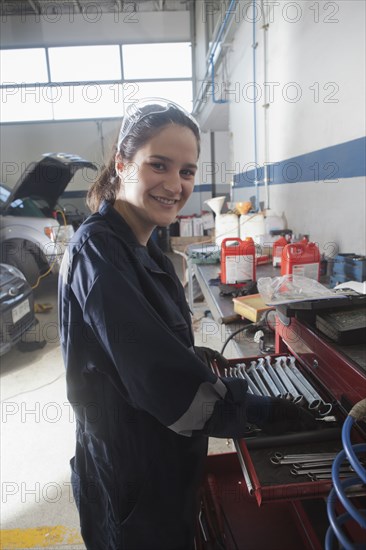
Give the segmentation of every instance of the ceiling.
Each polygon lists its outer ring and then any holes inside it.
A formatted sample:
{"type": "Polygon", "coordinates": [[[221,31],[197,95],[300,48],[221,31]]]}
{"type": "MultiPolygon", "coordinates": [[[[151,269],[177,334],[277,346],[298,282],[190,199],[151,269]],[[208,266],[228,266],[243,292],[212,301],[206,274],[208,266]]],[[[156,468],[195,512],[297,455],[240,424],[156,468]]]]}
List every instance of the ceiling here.
{"type": "Polygon", "coordinates": [[[4,16],[36,14],[38,15],[47,14],[52,15],[87,13],[103,13],[130,12],[181,11],[189,10],[190,4],[196,0],[91,0],[0,0],[0,14],[4,16]]]}

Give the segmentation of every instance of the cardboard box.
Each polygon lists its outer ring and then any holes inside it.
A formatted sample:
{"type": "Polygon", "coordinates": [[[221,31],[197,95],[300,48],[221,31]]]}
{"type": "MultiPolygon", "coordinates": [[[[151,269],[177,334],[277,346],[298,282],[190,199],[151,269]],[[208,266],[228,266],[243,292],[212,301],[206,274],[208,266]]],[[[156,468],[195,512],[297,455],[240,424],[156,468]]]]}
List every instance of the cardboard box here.
{"type": "Polygon", "coordinates": [[[187,248],[191,244],[205,242],[213,242],[212,238],[207,236],[194,236],[196,237],[190,236],[192,237],[171,237],[170,242],[172,250],[178,252],[185,253],[187,248]]]}
{"type": "Polygon", "coordinates": [[[234,311],[241,316],[253,322],[258,322],[262,314],[266,311],[274,308],[266,305],[262,298],[260,294],[251,295],[233,298],[234,306],[234,311]]]}

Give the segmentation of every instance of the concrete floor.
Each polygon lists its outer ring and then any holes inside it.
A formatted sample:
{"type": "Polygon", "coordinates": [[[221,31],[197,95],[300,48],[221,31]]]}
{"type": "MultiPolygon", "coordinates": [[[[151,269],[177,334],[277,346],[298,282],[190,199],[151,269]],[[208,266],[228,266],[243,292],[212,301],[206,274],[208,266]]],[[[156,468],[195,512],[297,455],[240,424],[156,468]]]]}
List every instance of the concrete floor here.
{"type": "Polygon", "coordinates": [[[71,410],[66,398],[64,369],[58,340],[56,292],[57,288],[57,277],[52,275],[42,281],[35,293],[35,301],[39,303],[49,303],[53,305],[51,312],[35,315],[40,323],[26,335],[27,341],[47,340],[44,348],[33,351],[22,352],[15,348],[1,358],[1,449],[1,487],[2,491],[1,512],[1,548],[49,548],[70,543],[69,549],[84,548],[79,534],[77,513],[73,503],[68,462],[73,453],[74,443],[74,425],[71,410]]]}
{"type": "MultiPolygon", "coordinates": [[[[85,548],[79,534],[77,514],[70,485],[69,459],[74,455],[74,422],[71,408],[67,401],[65,387],[65,374],[59,346],[57,320],[57,276],[51,275],[43,280],[35,293],[35,301],[40,304],[51,303],[53,308],[47,313],[37,314],[39,324],[27,334],[27,341],[46,340],[46,345],[41,349],[25,352],[15,348],[1,358],[1,449],[1,540],[0,546],[3,550],[26,548],[66,548],[73,550],[85,548]]],[[[218,326],[216,331],[212,330],[213,320],[204,316],[207,305],[203,303],[194,308],[194,327],[197,345],[201,344],[220,350],[222,345],[222,336],[218,326]]],[[[232,441],[211,439],[209,453],[217,453],[233,451],[232,441]]],[[[181,259],[172,255],[178,271],[181,267],[181,259]]],[[[230,358],[230,345],[225,355],[230,358]]]]}

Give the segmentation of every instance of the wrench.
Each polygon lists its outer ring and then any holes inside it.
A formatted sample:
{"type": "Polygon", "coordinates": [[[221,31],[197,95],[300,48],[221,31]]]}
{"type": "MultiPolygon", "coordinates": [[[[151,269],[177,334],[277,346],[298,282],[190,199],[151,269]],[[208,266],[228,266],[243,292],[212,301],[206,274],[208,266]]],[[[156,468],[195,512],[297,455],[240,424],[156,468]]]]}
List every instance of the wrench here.
{"type": "Polygon", "coordinates": [[[261,358],[259,359],[259,363],[255,369],[261,373],[263,378],[274,397],[281,397],[281,392],[279,392],[277,387],[268,373],[263,364],[265,359],[261,358]]]}
{"type": "Polygon", "coordinates": [[[251,367],[246,371],[250,374],[252,374],[263,396],[271,396],[265,385],[256,370],[256,365],[255,361],[251,361],[251,367]]]}
{"type": "MultiPolygon", "coordinates": [[[[327,459],[322,460],[324,461],[315,461],[299,463],[294,463],[293,466],[296,469],[304,469],[317,468],[321,466],[324,466],[332,464],[334,460],[331,458],[327,459]]],[[[345,461],[341,464],[349,466],[349,462],[345,459],[345,461]]],[[[366,461],[362,460],[359,462],[364,466],[365,462],[366,461]]]]}
{"type": "Polygon", "coordinates": [[[265,358],[266,362],[266,368],[274,383],[278,389],[280,395],[286,399],[291,399],[291,395],[290,394],[282,383],[279,377],[272,366],[271,362],[271,358],[270,356],[266,356],[265,358]]]}
{"type": "MultiPolygon", "coordinates": [[[[237,367],[230,367],[229,371],[230,377],[233,377],[245,379],[241,374],[237,367]]],[[[253,394],[253,393],[252,389],[248,386],[248,390],[247,388],[248,393],[253,394]]]]}
{"type": "Polygon", "coordinates": [[[310,462],[294,463],[292,464],[295,470],[296,469],[306,469],[317,468],[323,466],[329,466],[333,464],[334,459],[330,458],[331,459],[322,459],[324,460],[318,462],[314,461],[310,462]]]}
{"type": "Polygon", "coordinates": [[[332,452],[326,452],[308,453],[284,454],[280,452],[275,452],[273,456],[277,458],[277,459],[300,458],[309,457],[310,459],[315,458],[321,457],[328,458],[332,457],[334,458],[340,452],[338,451],[334,451],[332,452]]]}
{"type": "Polygon", "coordinates": [[[284,371],[293,384],[301,393],[304,397],[308,404],[308,408],[311,410],[318,409],[320,405],[321,400],[314,398],[313,394],[309,392],[309,390],[304,386],[293,372],[287,365],[285,359],[283,362],[283,367],[284,371]]]}
{"type": "Polygon", "coordinates": [[[294,403],[301,405],[304,401],[304,397],[298,393],[297,389],[294,386],[285,374],[280,364],[282,358],[276,358],[274,368],[279,377],[286,388],[288,393],[290,394],[293,399],[294,403]]]}
{"type": "MultiPolygon", "coordinates": [[[[234,369],[234,373],[237,378],[241,378],[245,380],[245,376],[243,375],[238,367],[235,367],[234,369]]],[[[249,384],[248,385],[248,390],[247,390],[249,394],[255,394],[253,390],[249,384]]]]}
{"type": "MultiPolygon", "coordinates": [[[[321,468],[315,471],[306,469],[302,470],[291,469],[290,472],[293,476],[298,476],[311,474],[315,475],[320,474],[326,474],[330,473],[331,475],[332,471],[331,468],[321,468]]],[[[341,473],[347,473],[352,472],[354,473],[351,467],[343,467],[338,471],[341,473]]]]}
{"type": "Polygon", "coordinates": [[[334,460],[338,453],[321,453],[288,455],[284,455],[280,453],[276,452],[270,459],[271,463],[275,465],[290,464],[298,464],[310,462],[321,462],[329,459],[334,460]]]}
{"type": "Polygon", "coordinates": [[[325,403],[319,394],[302,374],[296,366],[295,364],[296,360],[294,356],[289,357],[290,363],[289,367],[297,377],[308,390],[315,398],[320,400],[320,406],[321,410],[319,412],[320,416],[327,416],[331,412],[333,407],[331,403],[325,403]]]}
{"type": "MultiPolygon", "coordinates": [[[[331,480],[332,478],[332,473],[322,473],[324,474],[309,473],[308,476],[312,481],[327,480],[331,480]]],[[[340,472],[340,477],[343,478],[348,478],[355,477],[355,474],[352,472],[340,472]]],[[[362,493],[363,497],[364,493],[362,493]]]]}
{"type": "Polygon", "coordinates": [[[260,391],[256,385],[251,379],[248,375],[245,370],[245,363],[241,363],[243,364],[238,364],[237,366],[239,373],[243,379],[244,378],[247,382],[248,386],[252,391],[254,395],[258,395],[260,396],[262,395],[260,391]]]}

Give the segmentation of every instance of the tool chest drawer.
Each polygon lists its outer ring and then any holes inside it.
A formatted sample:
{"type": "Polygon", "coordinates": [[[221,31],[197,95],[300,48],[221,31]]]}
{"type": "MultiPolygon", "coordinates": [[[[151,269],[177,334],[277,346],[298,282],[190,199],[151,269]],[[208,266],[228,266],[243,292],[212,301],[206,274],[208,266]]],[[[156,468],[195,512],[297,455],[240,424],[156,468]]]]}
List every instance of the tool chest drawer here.
{"type": "Polygon", "coordinates": [[[236,454],[232,452],[218,455],[209,455],[206,464],[205,481],[203,488],[205,498],[201,510],[199,526],[200,536],[196,536],[197,550],[203,550],[217,548],[228,550],[257,550],[261,549],[274,550],[323,550],[323,543],[329,523],[326,513],[326,505],[324,499],[312,498],[304,500],[296,500],[270,501],[259,507],[254,498],[248,494],[236,454]],[[207,545],[198,543],[200,538],[207,541],[207,545]]]}
{"type": "MultiPolygon", "coordinates": [[[[342,450],[341,433],[341,424],[344,418],[344,414],[327,390],[319,384],[315,385],[313,380],[308,380],[301,365],[289,354],[277,354],[264,357],[253,357],[229,360],[230,367],[223,373],[213,364],[216,374],[246,378],[251,393],[273,395],[277,386],[272,386],[271,381],[276,380],[275,384],[281,389],[280,379],[287,393],[280,396],[301,403],[303,407],[314,409],[314,416],[319,419],[319,429],[311,431],[271,436],[265,434],[254,427],[248,431],[248,436],[234,442],[244,481],[248,494],[255,498],[258,504],[269,502],[325,497],[329,494],[332,484],[330,472],[333,459],[342,450]],[[281,456],[295,455],[285,464],[281,463],[281,456]],[[270,368],[272,364],[278,376],[277,381],[270,368]],[[295,371],[300,379],[296,382],[295,371]],[[310,387],[315,394],[310,394],[310,387]]],[[[350,475],[345,471],[344,476],[350,475]]]]}
{"type": "MultiPolygon", "coordinates": [[[[259,505],[268,502],[320,497],[328,495],[333,484],[330,476],[326,479],[318,478],[318,472],[325,470],[330,472],[331,467],[328,461],[325,467],[318,468],[318,462],[313,462],[313,458],[308,458],[310,466],[306,465],[306,469],[301,469],[303,456],[308,454],[321,456],[332,452],[336,455],[342,448],[340,436],[340,430],[333,429],[324,434],[322,441],[312,441],[308,443],[293,443],[289,438],[285,444],[278,435],[278,445],[272,439],[268,447],[253,448],[252,442],[245,439],[234,441],[248,493],[254,497],[259,505]],[[270,460],[280,455],[285,457],[297,455],[289,464],[275,464],[270,460]]],[[[304,437],[311,440],[311,432],[305,432],[304,437]]]]}

